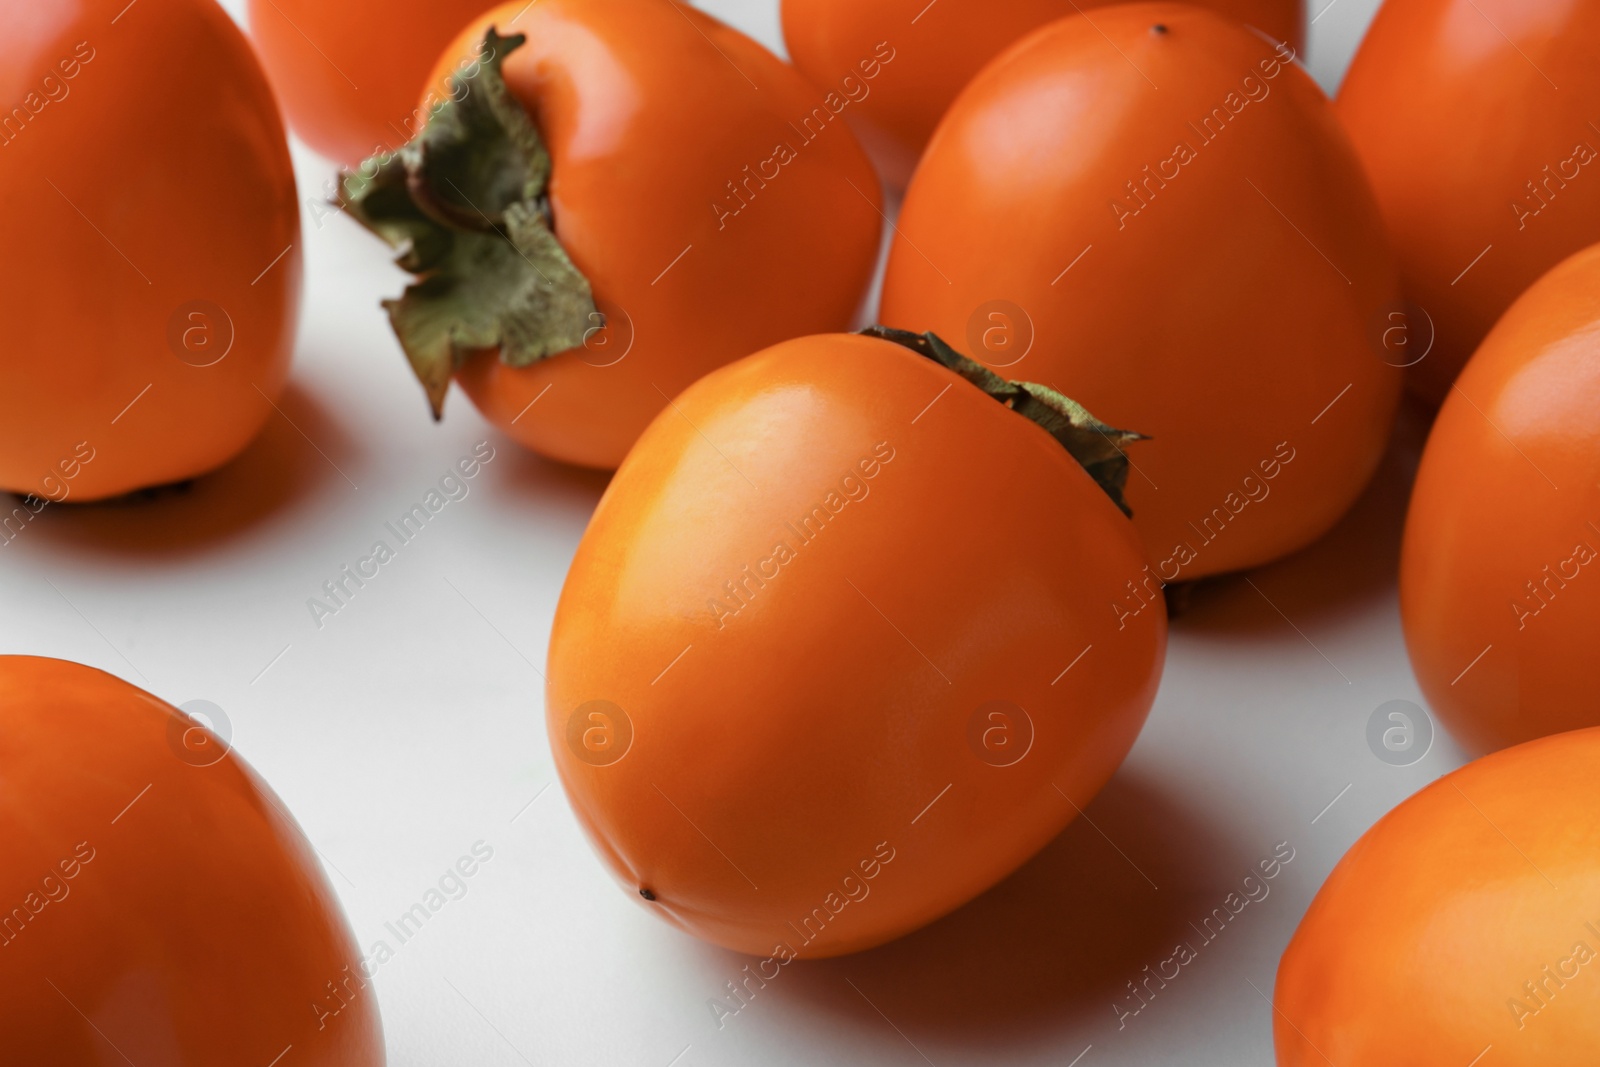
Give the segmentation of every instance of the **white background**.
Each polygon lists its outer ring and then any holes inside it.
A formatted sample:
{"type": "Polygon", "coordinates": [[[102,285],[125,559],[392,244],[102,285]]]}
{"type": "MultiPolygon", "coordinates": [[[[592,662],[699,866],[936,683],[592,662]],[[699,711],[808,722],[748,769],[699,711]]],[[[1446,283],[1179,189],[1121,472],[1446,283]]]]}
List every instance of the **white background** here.
{"type": "MultiPolygon", "coordinates": [[[[455,899],[379,970],[375,984],[394,1067],[592,1063],[645,1065],[844,1064],[1271,1065],[1270,996],[1277,960],[1304,908],[1338,857],[1383,811],[1462,760],[1446,737],[1413,767],[1389,767],[1368,749],[1365,727],[1375,708],[1392,699],[1421,700],[1404,656],[1393,585],[1399,533],[1420,434],[1411,416],[1371,491],[1329,538],[1296,558],[1202,588],[1174,627],[1164,683],[1148,726],[1122,771],[1080,819],[1016,876],[948,918],[895,944],[850,958],[792,965],[719,1030],[706,1003],[749,961],[668,928],[610,881],[582,838],[554,776],[543,732],[540,668],[562,576],[606,479],[535,459],[488,427],[458,392],[436,427],[377,306],[404,283],[383,247],[340,216],[318,221],[305,212],[306,302],[295,371],[282,412],[242,459],[183,494],[95,507],[51,507],[0,555],[0,648],[77,660],[114,672],[175,704],[206,698],[226,711],[234,745],[277,790],[321,855],[362,948],[394,939],[385,929],[480,839],[495,853],[455,899]],[[484,472],[338,614],[316,629],[305,603],[481,440],[497,450],[484,472]],[[1111,1006],[1282,841],[1296,850],[1284,873],[1122,1030],[1111,1006]]],[[[1333,89],[1377,0],[1315,0],[1308,68],[1333,89]]],[[[776,0],[702,0],[702,6],[779,49],[776,0]]],[[[302,200],[317,200],[331,166],[296,145],[302,200]]]]}

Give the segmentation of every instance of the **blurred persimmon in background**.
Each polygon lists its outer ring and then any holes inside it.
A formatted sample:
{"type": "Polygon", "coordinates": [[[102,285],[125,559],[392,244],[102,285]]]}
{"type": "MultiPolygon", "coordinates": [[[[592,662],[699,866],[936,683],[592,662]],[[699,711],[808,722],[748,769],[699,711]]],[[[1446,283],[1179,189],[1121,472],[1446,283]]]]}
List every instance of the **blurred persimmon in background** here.
{"type": "Polygon", "coordinates": [[[1567,0],[1386,0],[1371,25],[1340,89],[1336,107],[1369,174],[1396,246],[1415,331],[1432,339],[1432,349],[1408,372],[1410,387],[1436,406],[1481,340],[1518,294],[1566,256],[1600,239],[1600,4],[1567,0]]]}
{"type": "Polygon", "coordinates": [[[1600,246],[1591,247],[1561,263],[1517,300],[1468,363],[1437,416],[1421,462],[1406,524],[1400,580],[1402,617],[1412,665],[1431,706],[1467,747],[1483,752],[1558,731],[1600,725],[1600,445],[1600,246]]]}
{"type": "Polygon", "coordinates": [[[294,132],[319,153],[341,164],[351,165],[381,151],[396,149],[414,136],[427,116],[416,103],[438,53],[468,21],[489,6],[487,0],[248,0],[249,30],[294,132]]]}
{"type": "MultiPolygon", "coordinates": [[[[1108,6],[1116,0],[808,0],[782,0],[781,15],[784,40],[794,64],[821,88],[834,94],[890,187],[903,188],[932,131],[963,86],[988,62],[1022,37],[1054,20],[1108,6]]],[[[1202,6],[1252,26],[1299,51],[1303,46],[1305,28],[1301,0],[1196,0],[1202,6]]]]}

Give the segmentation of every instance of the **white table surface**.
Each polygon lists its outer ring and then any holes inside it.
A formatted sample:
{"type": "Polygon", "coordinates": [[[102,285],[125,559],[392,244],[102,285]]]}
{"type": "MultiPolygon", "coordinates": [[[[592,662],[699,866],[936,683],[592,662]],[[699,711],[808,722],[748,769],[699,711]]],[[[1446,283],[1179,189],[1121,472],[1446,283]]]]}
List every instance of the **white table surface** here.
{"type": "MultiPolygon", "coordinates": [[[[374,980],[394,1067],[591,1063],[686,1067],[740,1064],[1272,1065],[1270,996],[1277,960],[1304,908],[1339,856],[1381,813],[1462,759],[1446,736],[1411,767],[1388,766],[1367,745],[1368,717],[1388,700],[1422,701],[1403,652],[1394,586],[1400,528],[1420,435],[1411,419],[1371,491],[1330,537],[1295,558],[1202,588],[1174,627],[1165,678],[1149,724],[1125,766],[1080,819],[1016,876],[948,918],[883,949],[789,968],[720,1028],[707,1004],[748,960],[670,929],[615,886],[585,843],[555,779],[544,737],[539,666],[565,568],[606,479],[539,460],[490,429],[458,392],[435,427],[376,304],[403,284],[385,249],[343,217],[317,221],[305,211],[306,301],[295,368],[283,412],[241,460],[182,494],[108,506],[51,508],[0,555],[0,649],[75,659],[113,672],[176,704],[209,699],[226,712],[234,746],[277,790],[321,855],[363,950],[382,938],[396,951],[374,980]],[[336,615],[316,627],[305,602],[482,440],[497,450],[483,474],[336,615]],[[1282,841],[1296,851],[1286,869],[1154,1001],[1120,1027],[1113,1005],[1282,841]],[[385,929],[480,840],[494,857],[405,945],[385,929]]],[[[1308,68],[1333,88],[1377,0],[1315,0],[1308,68]]],[[[718,0],[700,5],[778,48],[776,0],[718,0]]],[[[302,200],[316,199],[330,165],[296,145],[302,200]]]]}

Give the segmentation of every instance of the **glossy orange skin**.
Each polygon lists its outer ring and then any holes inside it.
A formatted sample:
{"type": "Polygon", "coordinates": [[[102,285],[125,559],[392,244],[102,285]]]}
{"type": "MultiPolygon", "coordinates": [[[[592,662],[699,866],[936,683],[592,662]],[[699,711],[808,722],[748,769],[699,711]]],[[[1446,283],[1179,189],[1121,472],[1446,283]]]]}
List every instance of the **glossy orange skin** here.
{"type": "Polygon", "coordinates": [[[1402,617],[1412,664],[1430,704],[1466,746],[1482,751],[1561,731],[1600,724],[1600,677],[1593,659],[1600,646],[1600,380],[1600,245],[1565,260],[1518,299],[1467,365],[1440,412],[1423,455],[1407,519],[1400,579],[1402,617]]]}
{"type": "Polygon", "coordinates": [[[687,6],[652,0],[543,0],[498,6],[468,28],[440,61],[429,84],[438,84],[481,44],[486,26],[528,36],[502,68],[511,93],[533,115],[553,159],[549,193],[557,235],[612,322],[584,346],[524,368],[508,367],[493,353],[480,354],[461,369],[456,379],[489,421],[540,454],[583,466],[613,469],[666,401],[709,370],[789,337],[850,327],[875,265],[882,223],[879,187],[870,163],[843,121],[803,122],[823,99],[802,77],[756,42],[687,6]],[[764,185],[760,171],[782,143],[795,153],[764,185]],[[732,181],[748,191],[743,208],[728,187],[732,181]]]}
{"type": "MultiPolygon", "coordinates": [[[[938,121],[967,82],[993,58],[1029,33],[1057,19],[1107,6],[1117,0],[943,0],[930,5],[927,0],[782,0],[781,13],[785,43],[795,65],[817,85],[852,100],[847,115],[890,186],[903,188],[938,121]],[[880,71],[874,63],[881,42],[893,57],[880,71]]],[[[1301,0],[1199,0],[1202,5],[1302,49],[1305,31],[1301,0]]]]}
{"type": "Polygon", "coordinates": [[[382,151],[396,149],[414,136],[428,112],[416,109],[416,98],[441,50],[465,24],[486,8],[485,0],[248,0],[249,30],[294,132],[320,154],[347,166],[382,151]]]}
{"type": "Polygon", "coordinates": [[[1273,1025],[1279,1067],[1461,1067],[1479,1056],[1507,1067],[1588,1067],[1600,1054],[1600,872],[1600,784],[1593,771],[1600,756],[1600,729],[1547,737],[1481,759],[1424,788],[1385,816],[1350,849],[1323,885],[1286,950],[1278,971],[1273,1025]],[[1577,963],[1573,951],[1581,944],[1587,962],[1577,963]]]}
{"type": "Polygon", "coordinates": [[[312,1067],[381,1067],[385,1060],[375,992],[360,975],[360,956],[312,849],[281,803],[248,766],[171,706],[113,676],[72,662],[5,655],[0,662],[0,919],[0,1028],[5,1034],[7,1061],[37,1067],[76,1067],[117,1062],[214,1067],[267,1063],[292,1044],[294,1061],[312,1067]],[[337,1008],[329,983],[339,984],[347,1005],[319,1019],[316,1002],[337,1008]]]}
{"type": "Polygon", "coordinates": [[[1365,486],[1385,446],[1400,390],[1400,372],[1380,358],[1375,328],[1397,295],[1395,270],[1379,216],[1351,150],[1318,88],[1260,38],[1209,12],[1178,5],[1142,3],[1057,22],[1020,43],[976,78],[948,112],[908,188],[884,283],[881,319],[890,326],[969,338],[968,351],[1012,377],[1053,384],[1111,424],[1151,435],[1133,457],[1127,495],[1159,580],[1187,580],[1265,563],[1314,541],[1338,519],[1365,486]],[[1232,98],[1242,106],[1207,142],[1196,126],[1232,98]],[[1031,321],[1032,347],[1017,350],[1031,321]],[[1144,207],[1126,184],[1138,180],[1144,207]]]}
{"type": "Polygon", "coordinates": [[[1600,156],[1600,66],[1593,61],[1600,44],[1600,6],[1568,0],[1386,0],[1368,31],[1340,90],[1337,109],[1365,164],[1394,237],[1407,293],[1430,316],[1437,336],[1432,352],[1409,373],[1410,387],[1435,404],[1500,315],[1527,286],[1568,255],[1600,239],[1600,184],[1587,164],[1569,163],[1580,145],[1593,164],[1600,156]]]}
{"type": "Polygon", "coordinates": [[[298,205],[283,128],[270,92],[243,36],[212,0],[182,0],[131,7],[113,0],[64,0],[47,6],[8,5],[0,11],[0,99],[25,109],[0,136],[0,243],[16,265],[0,290],[0,319],[8,325],[0,357],[0,489],[56,500],[91,500],[194,477],[222,465],[243,449],[262,427],[288,375],[302,280],[298,205]],[[204,344],[219,344],[228,327],[211,312],[190,321],[182,307],[199,299],[220,307],[231,322],[233,344],[220,361],[205,367],[204,344]],[[189,329],[192,347],[184,360],[168,335],[189,329]]]}
{"type": "MultiPolygon", "coordinates": [[[[555,614],[548,664],[547,725],[560,778],[592,843],[627,891],[669,921],[706,940],[753,955],[831,956],[876,945],[932,921],[994,884],[1052,839],[1109,778],[1134,741],[1154,697],[1165,647],[1166,611],[1160,598],[1123,620],[1111,606],[1143,564],[1133,528],[1054,439],[941,367],[886,340],[828,334],[788,341],[720,370],[688,389],[651,426],[612,480],[579,547],[555,614]],[[975,713],[995,699],[1013,702],[1032,718],[1033,741],[1010,766],[990,765],[968,739],[975,713]],[[588,742],[568,744],[569,723],[594,699],[612,702],[631,720],[632,745],[607,766],[579,757],[588,742]],[[845,502],[804,541],[790,529],[833,488],[845,502]],[[748,596],[736,612],[725,583],[738,581],[748,596]],[[794,558],[769,567],[781,539],[794,558]],[[807,927],[815,907],[838,917],[807,927]]],[[[1015,714],[985,745],[1025,736],[1015,714]]]]}

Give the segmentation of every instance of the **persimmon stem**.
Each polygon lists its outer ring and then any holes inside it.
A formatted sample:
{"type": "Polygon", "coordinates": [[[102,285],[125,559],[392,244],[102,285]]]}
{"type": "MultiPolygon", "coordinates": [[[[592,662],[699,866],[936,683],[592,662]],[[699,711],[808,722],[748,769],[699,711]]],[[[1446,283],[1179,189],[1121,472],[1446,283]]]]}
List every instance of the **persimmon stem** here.
{"type": "Polygon", "coordinates": [[[395,154],[382,154],[341,175],[338,205],[401,253],[395,262],[417,277],[400,298],[383,302],[396,335],[438,418],[453,374],[472,353],[498,349],[501,361],[518,368],[580,346],[600,318],[589,284],[554,235],[545,194],[553,163],[531,116],[511,94],[500,72],[505,58],[526,42],[522,35],[503,37],[490,27],[475,62],[451,76],[449,98],[433,110],[417,135],[395,154]]]}
{"type": "Polygon", "coordinates": [[[491,234],[505,236],[503,228],[482,214],[460,206],[437,194],[432,185],[421,171],[406,174],[405,186],[414,207],[424,215],[446,228],[466,233],[491,234]]]}
{"type": "Polygon", "coordinates": [[[1130,465],[1122,446],[1149,437],[1136,432],[1117,429],[1098,420],[1081,405],[1053,389],[1037,383],[1007,380],[957,351],[932,332],[918,333],[877,325],[861,330],[862,334],[897,343],[944,366],[1012,410],[1036,423],[1057,440],[1097,483],[1125,515],[1133,516],[1123,496],[1130,465]]]}

